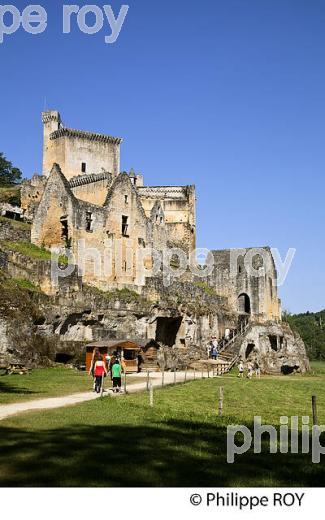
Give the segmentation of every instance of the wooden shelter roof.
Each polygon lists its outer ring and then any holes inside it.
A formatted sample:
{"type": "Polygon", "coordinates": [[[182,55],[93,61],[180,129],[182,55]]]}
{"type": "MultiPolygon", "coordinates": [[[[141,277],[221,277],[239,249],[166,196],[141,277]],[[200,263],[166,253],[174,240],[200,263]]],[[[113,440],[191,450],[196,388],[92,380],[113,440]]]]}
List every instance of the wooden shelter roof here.
{"type": "Polygon", "coordinates": [[[139,350],[141,349],[143,345],[138,343],[140,342],[137,340],[123,339],[119,339],[121,340],[104,340],[96,342],[93,342],[86,345],[87,348],[106,348],[110,349],[119,348],[119,347],[124,349],[125,350],[139,350]]]}

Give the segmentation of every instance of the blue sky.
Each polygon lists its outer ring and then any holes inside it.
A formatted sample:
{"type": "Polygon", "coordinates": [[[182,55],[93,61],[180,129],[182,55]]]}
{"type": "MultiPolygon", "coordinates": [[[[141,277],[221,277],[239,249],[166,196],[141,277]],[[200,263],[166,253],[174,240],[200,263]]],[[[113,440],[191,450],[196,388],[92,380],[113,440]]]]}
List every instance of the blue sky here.
{"type": "MultiPolygon", "coordinates": [[[[109,34],[108,24],[98,35],[83,35],[74,23],[70,35],[62,35],[62,6],[66,1],[39,1],[48,12],[48,29],[41,35],[28,35],[22,29],[5,39],[0,48],[1,81],[0,112],[0,149],[28,176],[41,170],[42,127],[40,114],[44,107],[59,109],[66,126],[123,136],[122,169],[134,168],[144,174],[146,184],[196,184],[197,191],[198,246],[214,249],[267,245],[278,248],[283,256],[292,246],[297,252],[285,283],[280,292],[284,307],[293,312],[325,308],[325,247],[324,243],[325,149],[325,2],[321,0],[208,0],[204,1],[174,0],[128,0],[129,10],[117,43],[110,45],[104,43],[104,36],[109,34]]],[[[114,12],[118,13],[121,2],[111,1],[114,12]]],[[[29,2],[11,1],[22,10],[29,2]]],[[[109,2],[96,2],[100,6],[109,2]]]]}

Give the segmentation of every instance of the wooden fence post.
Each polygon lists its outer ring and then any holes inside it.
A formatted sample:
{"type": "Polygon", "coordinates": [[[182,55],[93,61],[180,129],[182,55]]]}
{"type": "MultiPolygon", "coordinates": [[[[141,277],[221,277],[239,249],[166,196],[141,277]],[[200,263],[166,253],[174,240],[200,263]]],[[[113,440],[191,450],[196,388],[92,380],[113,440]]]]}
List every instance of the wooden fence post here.
{"type": "Polygon", "coordinates": [[[127,394],[127,375],[125,371],[124,376],[124,393],[127,394]]]}
{"type": "Polygon", "coordinates": [[[101,394],[100,392],[101,397],[103,396],[104,388],[104,375],[103,373],[101,380],[101,394]]]}
{"type": "Polygon", "coordinates": [[[149,370],[147,370],[147,384],[146,382],[147,391],[149,391],[149,370]]]}
{"type": "Polygon", "coordinates": [[[151,407],[155,406],[154,405],[154,395],[152,382],[150,380],[149,389],[149,402],[151,407]]]}
{"type": "Polygon", "coordinates": [[[184,381],[186,384],[187,378],[187,365],[185,369],[184,381]]]}
{"type": "Polygon", "coordinates": [[[221,387],[219,389],[219,397],[218,414],[220,416],[222,416],[223,409],[223,405],[224,389],[225,388],[221,387]]]}
{"type": "Polygon", "coordinates": [[[313,422],[313,426],[318,426],[317,409],[317,396],[312,396],[312,404],[313,422]]]}

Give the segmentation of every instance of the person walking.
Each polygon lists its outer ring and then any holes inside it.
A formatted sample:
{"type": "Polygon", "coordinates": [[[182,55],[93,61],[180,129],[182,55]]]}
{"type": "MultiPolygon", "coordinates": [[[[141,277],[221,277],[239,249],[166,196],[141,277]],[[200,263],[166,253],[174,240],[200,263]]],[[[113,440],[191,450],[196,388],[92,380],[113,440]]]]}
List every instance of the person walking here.
{"type": "Polygon", "coordinates": [[[94,371],[95,363],[98,358],[99,355],[100,357],[100,352],[98,348],[94,348],[93,350],[91,362],[90,366],[89,373],[93,379],[93,390],[95,393],[96,383],[94,371]]]}
{"type": "Polygon", "coordinates": [[[212,358],[213,360],[217,360],[219,353],[219,347],[218,340],[215,338],[213,338],[212,343],[212,358]]]}
{"type": "Polygon", "coordinates": [[[121,381],[122,367],[118,359],[116,359],[112,366],[111,370],[113,383],[113,392],[117,394],[120,390],[121,386],[121,381]]]}
{"type": "Polygon", "coordinates": [[[102,387],[103,377],[108,374],[107,373],[106,364],[103,360],[100,354],[101,353],[98,353],[95,358],[94,368],[95,384],[95,391],[96,393],[100,393],[102,387]]]}
{"type": "Polygon", "coordinates": [[[238,365],[238,373],[237,377],[242,378],[243,378],[244,370],[244,366],[242,361],[240,361],[238,365]]]}
{"type": "Polygon", "coordinates": [[[260,366],[258,360],[256,360],[254,364],[253,370],[254,370],[256,377],[256,378],[260,378],[261,376],[261,371],[260,366]]]}
{"type": "Polygon", "coordinates": [[[252,379],[253,373],[253,367],[252,363],[248,363],[247,368],[247,377],[248,379],[252,379]]]}

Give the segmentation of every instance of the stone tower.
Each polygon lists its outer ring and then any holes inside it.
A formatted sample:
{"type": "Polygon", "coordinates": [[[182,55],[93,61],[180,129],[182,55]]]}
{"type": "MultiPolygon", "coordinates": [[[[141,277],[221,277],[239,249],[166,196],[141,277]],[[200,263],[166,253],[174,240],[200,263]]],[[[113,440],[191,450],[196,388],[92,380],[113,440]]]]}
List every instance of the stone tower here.
{"type": "Polygon", "coordinates": [[[66,178],[69,180],[75,177],[97,174],[105,172],[117,177],[120,172],[120,144],[123,142],[121,138],[102,134],[67,128],[62,124],[59,111],[49,111],[42,113],[42,119],[44,126],[43,167],[42,174],[48,178],[54,163],[59,164],[66,178]]]}
{"type": "Polygon", "coordinates": [[[49,176],[54,161],[49,149],[51,148],[50,143],[50,136],[53,132],[58,131],[61,127],[61,117],[59,111],[50,111],[42,113],[42,119],[44,128],[43,133],[43,165],[42,169],[43,175],[49,176]]]}

